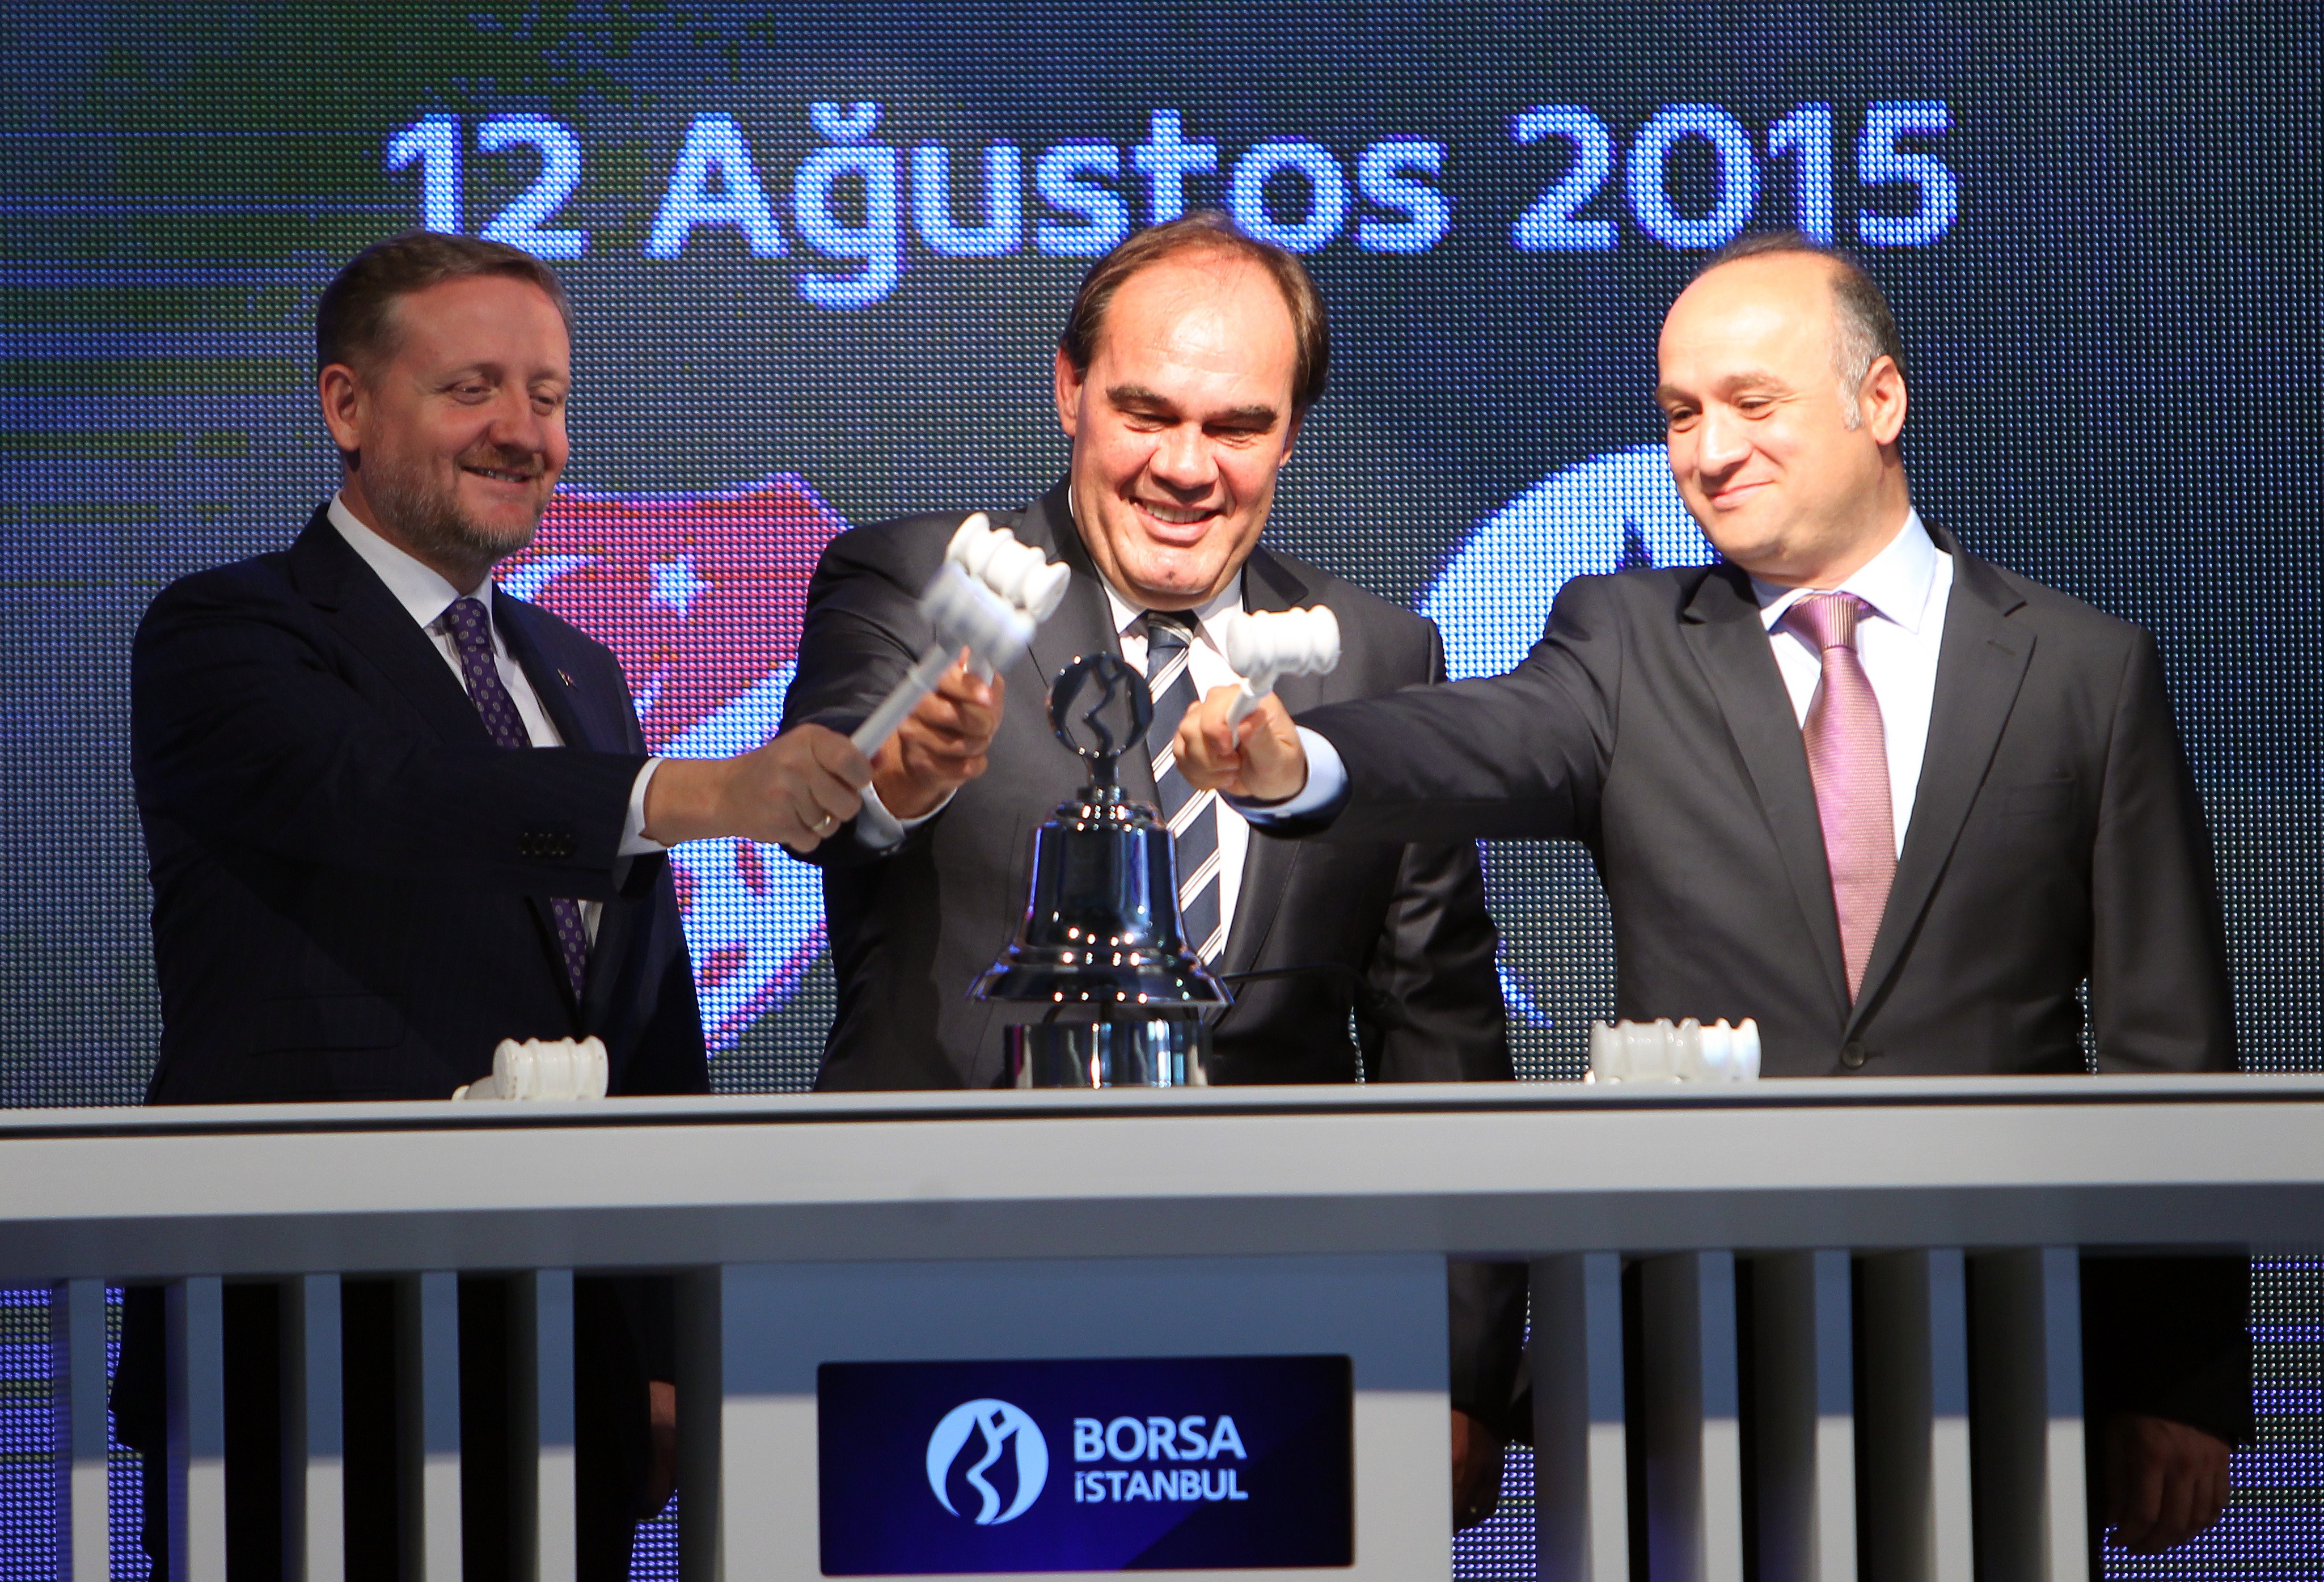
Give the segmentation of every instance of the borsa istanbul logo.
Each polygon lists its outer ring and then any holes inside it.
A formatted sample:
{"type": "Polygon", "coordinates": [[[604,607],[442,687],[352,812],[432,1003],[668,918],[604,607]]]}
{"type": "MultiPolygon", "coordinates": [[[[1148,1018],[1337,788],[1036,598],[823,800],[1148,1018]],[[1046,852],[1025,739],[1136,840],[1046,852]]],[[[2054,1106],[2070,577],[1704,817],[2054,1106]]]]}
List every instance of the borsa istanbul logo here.
{"type": "MultiPolygon", "coordinates": [[[[1096,1504],[1139,1501],[1234,1502],[1250,1497],[1240,1483],[1240,1467],[1220,1463],[1245,1461],[1248,1454],[1231,1416],[1222,1414],[1213,1421],[1202,1416],[1086,1418],[1073,1419],[1074,1504],[1096,1504]]],[[[1029,1510],[1047,1485],[1051,1458],[1047,1439],[1030,1415],[1010,1403],[989,1398],[965,1402],[945,1415],[930,1436],[925,1458],[930,1490],[945,1511],[985,1527],[1007,1523],[1029,1510]],[[948,1486],[955,1468],[980,1502],[974,1510],[956,1505],[948,1486]],[[1005,1497],[988,1476],[1006,1457],[1014,1477],[1014,1497],[1005,1497]]]]}

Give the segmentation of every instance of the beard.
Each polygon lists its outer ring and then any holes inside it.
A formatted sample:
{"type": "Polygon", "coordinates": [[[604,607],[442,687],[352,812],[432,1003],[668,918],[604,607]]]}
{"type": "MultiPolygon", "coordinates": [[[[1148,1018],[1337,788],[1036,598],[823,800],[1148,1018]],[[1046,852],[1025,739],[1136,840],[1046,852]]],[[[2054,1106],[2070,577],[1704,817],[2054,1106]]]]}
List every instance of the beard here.
{"type": "MultiPolygon", "coordinates": [[[[364,467],[364,492],[379,515],[424,556],[495,563],[529,547],[539,527],[539,509],[521,527],[496,528],[481,521],[460,506],[455,487],[425,468],[401,466],[383,457],[372,457],[364,467]]],[[[527,469],[536,459],[529,453],[507,453],[489,446],[478,446],[457,458],[462,465],[496,466],[513,471],[527,469]]]]}

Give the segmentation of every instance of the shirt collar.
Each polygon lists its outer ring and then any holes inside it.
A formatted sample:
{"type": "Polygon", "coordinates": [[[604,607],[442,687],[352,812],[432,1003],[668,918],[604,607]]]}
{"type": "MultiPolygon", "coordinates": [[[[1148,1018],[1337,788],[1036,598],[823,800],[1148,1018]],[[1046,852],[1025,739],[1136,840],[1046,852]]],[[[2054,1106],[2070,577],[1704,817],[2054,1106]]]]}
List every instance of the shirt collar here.
{"type": "Polygon", "coordinates": [[[328,508],[328,518],[340,535],[381,579],[414,621],[423,628],[433,628],[451,604],[462,597],[475,597],[484,604],[489,623],[493,608],[492,580],[489,574],[477,588],[463,593],[433,569],[361,522],[336,493],[328,508]]]}
{"type": "Polygon", "coordinates": [[[1794,603],[1812,592],[1843,592],[1855,594],[1871,607],[1872,612],[1908,631],[1917,633],[1923,622],[1940,553],[1914,509],[1893,539],[1871,560],[1833,589],[1781,587],[1751,578],[1765,627],[1772,632],[1794,603]]]}
{"type": "MultiPolygon", "coordinates": [[[[1243,575],[1239,571],[1222,592],[1192,612],[1200,632],[1215,648],[1222,647],[1213,623],[1243,608],[1243,575]]],[[[1145,609],[1129,602],[1101,573],[1099,579],[1105,590],[1117,634],[1125,633],[1148,612],[1145,609]]]]}

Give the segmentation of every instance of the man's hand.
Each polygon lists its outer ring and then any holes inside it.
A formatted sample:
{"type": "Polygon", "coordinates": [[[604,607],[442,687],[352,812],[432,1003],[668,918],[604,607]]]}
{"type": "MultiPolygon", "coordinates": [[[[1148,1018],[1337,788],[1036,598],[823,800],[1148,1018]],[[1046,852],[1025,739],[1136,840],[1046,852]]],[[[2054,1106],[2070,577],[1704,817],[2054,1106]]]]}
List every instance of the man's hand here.
{"type": "Polygon", "coordinates": [[[1241,689],[1231,685],[1214,688],[1185,713],[1173,740],[1176,765],[1196,789],[1216,789],[1226,795],[1262,802],[1280,801],[1295,796],[1306,786],[1307,766],[1305,750],[1288,714],[1276,695],[1269,692],[1237,728],[1227,725],[1227,713],[1241,689]]]}
{"type": "Polygon", "coordinates": [[[998,674],[988,683],[971,673],[964,653],[943,676],[936,692],[921,701],[890,740],[873,756],[873,785],[881,804],[898,819],[918,818],[936,810],[958,786],[985,772],[986,756],[1002,714],[1004,684],[998,674]]]}
{"type": "Polygon", "coordinates": [[[803,724],[754,750],[725,760],[665,759],[648,786],[643,834],[664,846],[698,839],[735,836],[808,851],[855,814],[861,805],[861,790],[872,778],[872,767],[845,737],[820,725],[803,724]]]}
{"type": "Polygon", "coordinates": [[[1454,1408],[1451,1414],[1453,1529],[1456,1532],[1480,1524],[1498,1511],[1506,1446],[1502,1439],[1478,1420],[1454,1408]]]}
{"type": "Polygon", "coordinates": [[[674,1383],[659,1380],[649,1381],[649,1465],[645,1512],[640,1520],[650,1520],[667,1505],[676,1487],[678,1452],[677,1391],[674,1383]]]}
{"type": "Polygon", "coordinates": [[[2106,1421],[2103,1441],[2103,1464],[2107,1498],[2105,1519],[2119,1546],[2132,1553],[2153,1555],[2182,1543],[2209,1528],[2221,1515],[2228,1495],[2230,1446],[2202,1430],[2164,1418],[2118,1412],[2106,1421]]]}

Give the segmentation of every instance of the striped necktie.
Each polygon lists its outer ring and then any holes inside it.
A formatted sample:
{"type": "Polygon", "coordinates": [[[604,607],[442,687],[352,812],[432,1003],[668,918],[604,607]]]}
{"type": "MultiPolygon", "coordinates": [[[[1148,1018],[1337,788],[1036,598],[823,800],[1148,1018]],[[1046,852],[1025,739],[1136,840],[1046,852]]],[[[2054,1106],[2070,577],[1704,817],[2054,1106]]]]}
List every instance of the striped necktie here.
{"type": "Polygon", "coordinates": [[[1192,612],[1148,611],[1144,617],[1147,629],[1147,676],[1155,708],[1147,740],[1159,801],[1176,846],[1181,923],[1186,945],[1204,961],[1213,961],[1223,949],[1229,924],[1221,908],[1219,805],[1215,791],[1195,791],[1176,767],[1171,743],[1179,722],[1199,698],[1188,662],[1195,620],[1192,612]]]}

